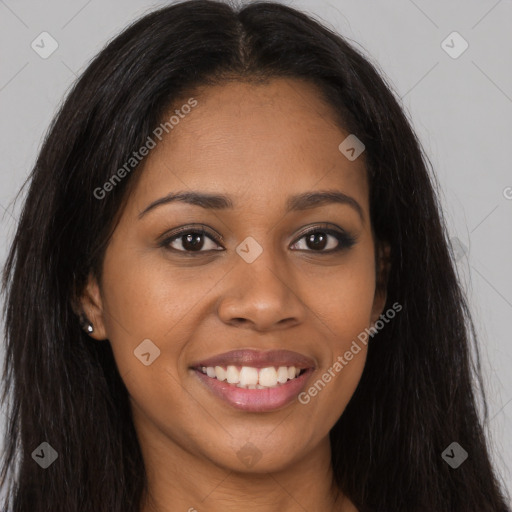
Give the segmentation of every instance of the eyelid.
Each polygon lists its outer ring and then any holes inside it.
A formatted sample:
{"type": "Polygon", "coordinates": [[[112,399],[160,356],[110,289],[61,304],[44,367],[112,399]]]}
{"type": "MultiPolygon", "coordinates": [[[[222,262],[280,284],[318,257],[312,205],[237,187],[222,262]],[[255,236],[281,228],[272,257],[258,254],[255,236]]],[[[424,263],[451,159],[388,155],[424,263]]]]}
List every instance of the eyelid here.
{"type": "Polygon", "coordinates": [[[296,237],[296,241],[297,241],[306,235],[319,231],[325,232],[329,234],[335,233],[341,235],[345,236],[348,238],[350,237],[349,233],[335,225],[330,223],[322,223],[309,226],[300,231],[296,237]]]}
{"type": "Polygon", "coordinates": [[[171,240],[177,238],[181,235],[182,236],[190,232],[203,234],[209,236],[216,243],[220,242],[224,242],[223,236],[219,234],[215,231],[208,227],[202,224],[188,224],[188,225],[167,231],[157,239],[158,244],[161,245],[167,244],[171,240]]]}
{"type": "Polygon", "coordinates": [[[324,233],[337,239],[338,243],[338,247],[328,250],[315,251],[313,250],[298,250],[305,252],[328,255],[329,254],[339,253],[353,246],[357,241],[358,237],[349,233],[345,230],[331,223],[321,223],[316,225],[310,226],[302,230],[296,237],[292,245],[296,244],[307,235],[318,232],[324,233]]]}

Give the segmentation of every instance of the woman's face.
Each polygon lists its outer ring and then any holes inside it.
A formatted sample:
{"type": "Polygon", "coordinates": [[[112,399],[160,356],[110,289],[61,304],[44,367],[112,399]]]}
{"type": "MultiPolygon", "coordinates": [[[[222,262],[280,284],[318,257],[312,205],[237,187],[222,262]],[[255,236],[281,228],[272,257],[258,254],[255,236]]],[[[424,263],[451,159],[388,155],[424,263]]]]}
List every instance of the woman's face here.
{"type": "Polygon", "coordinates": [[[150,152],[105,254],[102,282],[90,281],[84,303],[98,339],[108,338],[131,399],[135,424],[144,452],[181,453],[235,471],[267,472],[282,469],[308,457],[327,442],[328,434],[354,393],[365,364],[366,345],[357,338],[381,314],[385,297],[376,291],[374,248],[369,213],[369,193],[363,154],[351,162],[338,147],[349,134],[337,128],[333,116],[312,85],[296,80],[276,79],[265,84],[231,83],[199,90],[196,107],[182,110],[178,124],[150,152]],[[161,200],[176,193],[221,195],[226,199],[197,202],[161,200]],[[339,194],[339,200],[314,200],[314,194],[326,191],[339,194]],[[360,350],[349,360],[345,355],[356,340],[360,350]],[[315,391],[307,392],[320,379],[315,391]],[[316,234],[305,234],[316,227],[316,234]],[[187,227],[180,235],[175,230],[187,227]]]}

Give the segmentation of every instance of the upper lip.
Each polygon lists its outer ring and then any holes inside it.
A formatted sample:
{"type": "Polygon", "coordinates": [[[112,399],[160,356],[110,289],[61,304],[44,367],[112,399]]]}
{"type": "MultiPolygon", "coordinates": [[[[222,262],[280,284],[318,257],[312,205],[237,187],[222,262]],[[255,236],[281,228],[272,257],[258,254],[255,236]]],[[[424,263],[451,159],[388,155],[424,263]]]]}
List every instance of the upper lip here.
{"type": "Polygon", "coordinates": [[[278,350],[260,351],[252,349],[239,349],[216,355],[210,358],[202,360],[192,365],[192,367],[204,367],[227,366],[231,365],[236,366],[248,366],[258,368],[263,368],[273,366],[292,366],[303,369],[312,368],[316,367],[313,359],[309,357],[299,353],[287,350],[278,350]]]}

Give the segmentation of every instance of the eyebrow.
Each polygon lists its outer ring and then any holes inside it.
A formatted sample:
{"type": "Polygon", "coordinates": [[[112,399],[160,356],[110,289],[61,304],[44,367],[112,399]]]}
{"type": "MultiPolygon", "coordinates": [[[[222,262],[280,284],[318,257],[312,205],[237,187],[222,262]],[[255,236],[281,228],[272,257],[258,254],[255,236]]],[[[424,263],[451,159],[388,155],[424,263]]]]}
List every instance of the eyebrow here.
{"type": "MultiPolygon", "coordinates": [[[[286,212],[299,211],[316,208],[322,206],[333,203],[347,205],[351,207],[357,212],[364,224],[364,215],[363,210],[359,203],[352,197],[339,191],[327,190],[320,190],[322,191],[307,192],[289,197],[286,202],[286,212]]],[[[233,202],[230,197],[222,194],[211,194],[194,191],[177,191],[169,194],[150,203],[138,216],[140,219],[150,211],[159,206],[175,202],[180,202],[197,206],[205,209],[218,210],[232,210],[234,207],[233,202]]]]}

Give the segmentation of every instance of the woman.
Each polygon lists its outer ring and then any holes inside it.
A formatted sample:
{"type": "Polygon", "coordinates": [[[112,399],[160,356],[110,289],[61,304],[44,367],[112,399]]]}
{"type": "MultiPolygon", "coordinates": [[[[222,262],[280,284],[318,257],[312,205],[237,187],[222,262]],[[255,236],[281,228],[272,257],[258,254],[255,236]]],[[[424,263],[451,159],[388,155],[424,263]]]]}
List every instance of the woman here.
{"type": "Polygon", "coordinates": [[[209,0],[193,0],[166,7],[143,17],[111,42],[91,63],[64,102],[41,149],[4,274],[6,301],[6,390],[11,392],[4,471],[9,497],[3,508],[17,512],[68,511],[344,511],[508,511],[491,463],[476,404],[469,343],[475,331],[454,271],[438,201],[418,141],[394,97],[372,66],[340,37],[294,9],[274,3],[254,3],[240,10],[209,0]]]}

